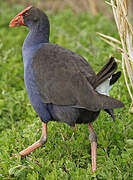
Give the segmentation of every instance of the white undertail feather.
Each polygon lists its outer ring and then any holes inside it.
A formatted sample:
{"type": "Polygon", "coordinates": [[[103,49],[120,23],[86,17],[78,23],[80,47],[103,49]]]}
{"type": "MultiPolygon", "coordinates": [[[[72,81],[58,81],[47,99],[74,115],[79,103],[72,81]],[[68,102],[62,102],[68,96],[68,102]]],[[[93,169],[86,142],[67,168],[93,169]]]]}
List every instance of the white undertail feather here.
{"type": "Polygon", "coordinates": [[[109,96],[109,92],[112,87],[112,85],[110,85],[110,81],[111,77],[109,78],[102,83],[97,87],[96,86],[96,91],[101,94],[108,96],[109,96]]]}

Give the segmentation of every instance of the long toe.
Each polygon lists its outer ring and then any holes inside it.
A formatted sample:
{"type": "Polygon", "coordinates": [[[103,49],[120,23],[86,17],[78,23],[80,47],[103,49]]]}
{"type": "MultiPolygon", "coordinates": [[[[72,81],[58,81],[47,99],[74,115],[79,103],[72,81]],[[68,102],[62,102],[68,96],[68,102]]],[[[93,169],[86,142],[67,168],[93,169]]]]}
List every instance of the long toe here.
{"type": "Polygon", "coordinates": [[[20,154],[22,158],[28,155],[34,150],[42,146],[47,140],[47,124],[43,122],[42,123],[42,135],[40,139],[41,140],[39,140],[30,146],[19,153],[20,154]]]}

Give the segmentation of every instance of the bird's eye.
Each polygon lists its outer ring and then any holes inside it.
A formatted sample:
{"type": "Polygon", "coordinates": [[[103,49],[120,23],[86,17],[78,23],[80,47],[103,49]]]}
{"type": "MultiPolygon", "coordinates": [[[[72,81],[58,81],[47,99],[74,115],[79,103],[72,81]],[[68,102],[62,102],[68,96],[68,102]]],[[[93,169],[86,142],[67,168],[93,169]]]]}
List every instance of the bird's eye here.
{"type": "Polygon", "coordinates": [[[34,17],[33,20],[35,22],[39,21],[38,20],[37,17],[34,17]]]}

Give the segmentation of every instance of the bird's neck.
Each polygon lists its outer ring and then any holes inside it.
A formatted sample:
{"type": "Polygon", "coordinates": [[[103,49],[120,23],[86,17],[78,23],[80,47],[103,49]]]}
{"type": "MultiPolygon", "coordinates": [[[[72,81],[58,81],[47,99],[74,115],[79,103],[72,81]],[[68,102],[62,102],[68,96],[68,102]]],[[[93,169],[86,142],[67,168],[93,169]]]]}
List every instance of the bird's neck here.
{"type": "Polygon", "coordinates": [[[30,58],[31,60],[37,50],[42,47],[45,43],[49,43],[49,27],[47,28],[43,28],[39,29],[35,28],[31,28],[30,31],[27,36],[24,42],[22,50],[23,55],[23,59],[25,66],[27,63],[27,59],[29,62],[30,58]]]}
{"type": "Polygon", "coordinates": [[[32,29],[34,30],[31,29],[26,38],[23,45],[23,49],[31,48],[35,46],[39,46],[39,44],[48,43],[49,41],[49,29],[44,29],[38,30],[34,29],[36,30],[32,29]]]}

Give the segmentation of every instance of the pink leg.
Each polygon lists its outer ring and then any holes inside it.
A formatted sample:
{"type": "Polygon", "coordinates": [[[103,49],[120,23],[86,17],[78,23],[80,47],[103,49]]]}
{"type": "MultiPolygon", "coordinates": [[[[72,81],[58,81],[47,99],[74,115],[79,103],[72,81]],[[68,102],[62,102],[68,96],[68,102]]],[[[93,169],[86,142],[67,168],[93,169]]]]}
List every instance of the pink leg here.
{"type": "Polygon", "coordinates": [[[39,140],[30,146],[19,153],[21,156],[22,157],[24,157],[28,155],[34,150],[37,148],[42,146],[47,140],[47,124],[43,122],[42,125],[42,135],[40,139],[41,140],[39,140]]]}
{"type": "Polygon", "coordinates": [[[93,173],[96,169],[96,160],[97,146],[97,136],[93,128],[91,123],[89,123],[88,126],[90,133],[89,140],[90,138],[91,146],[91,159],[92,167],[92,171],[93,173]]]}

